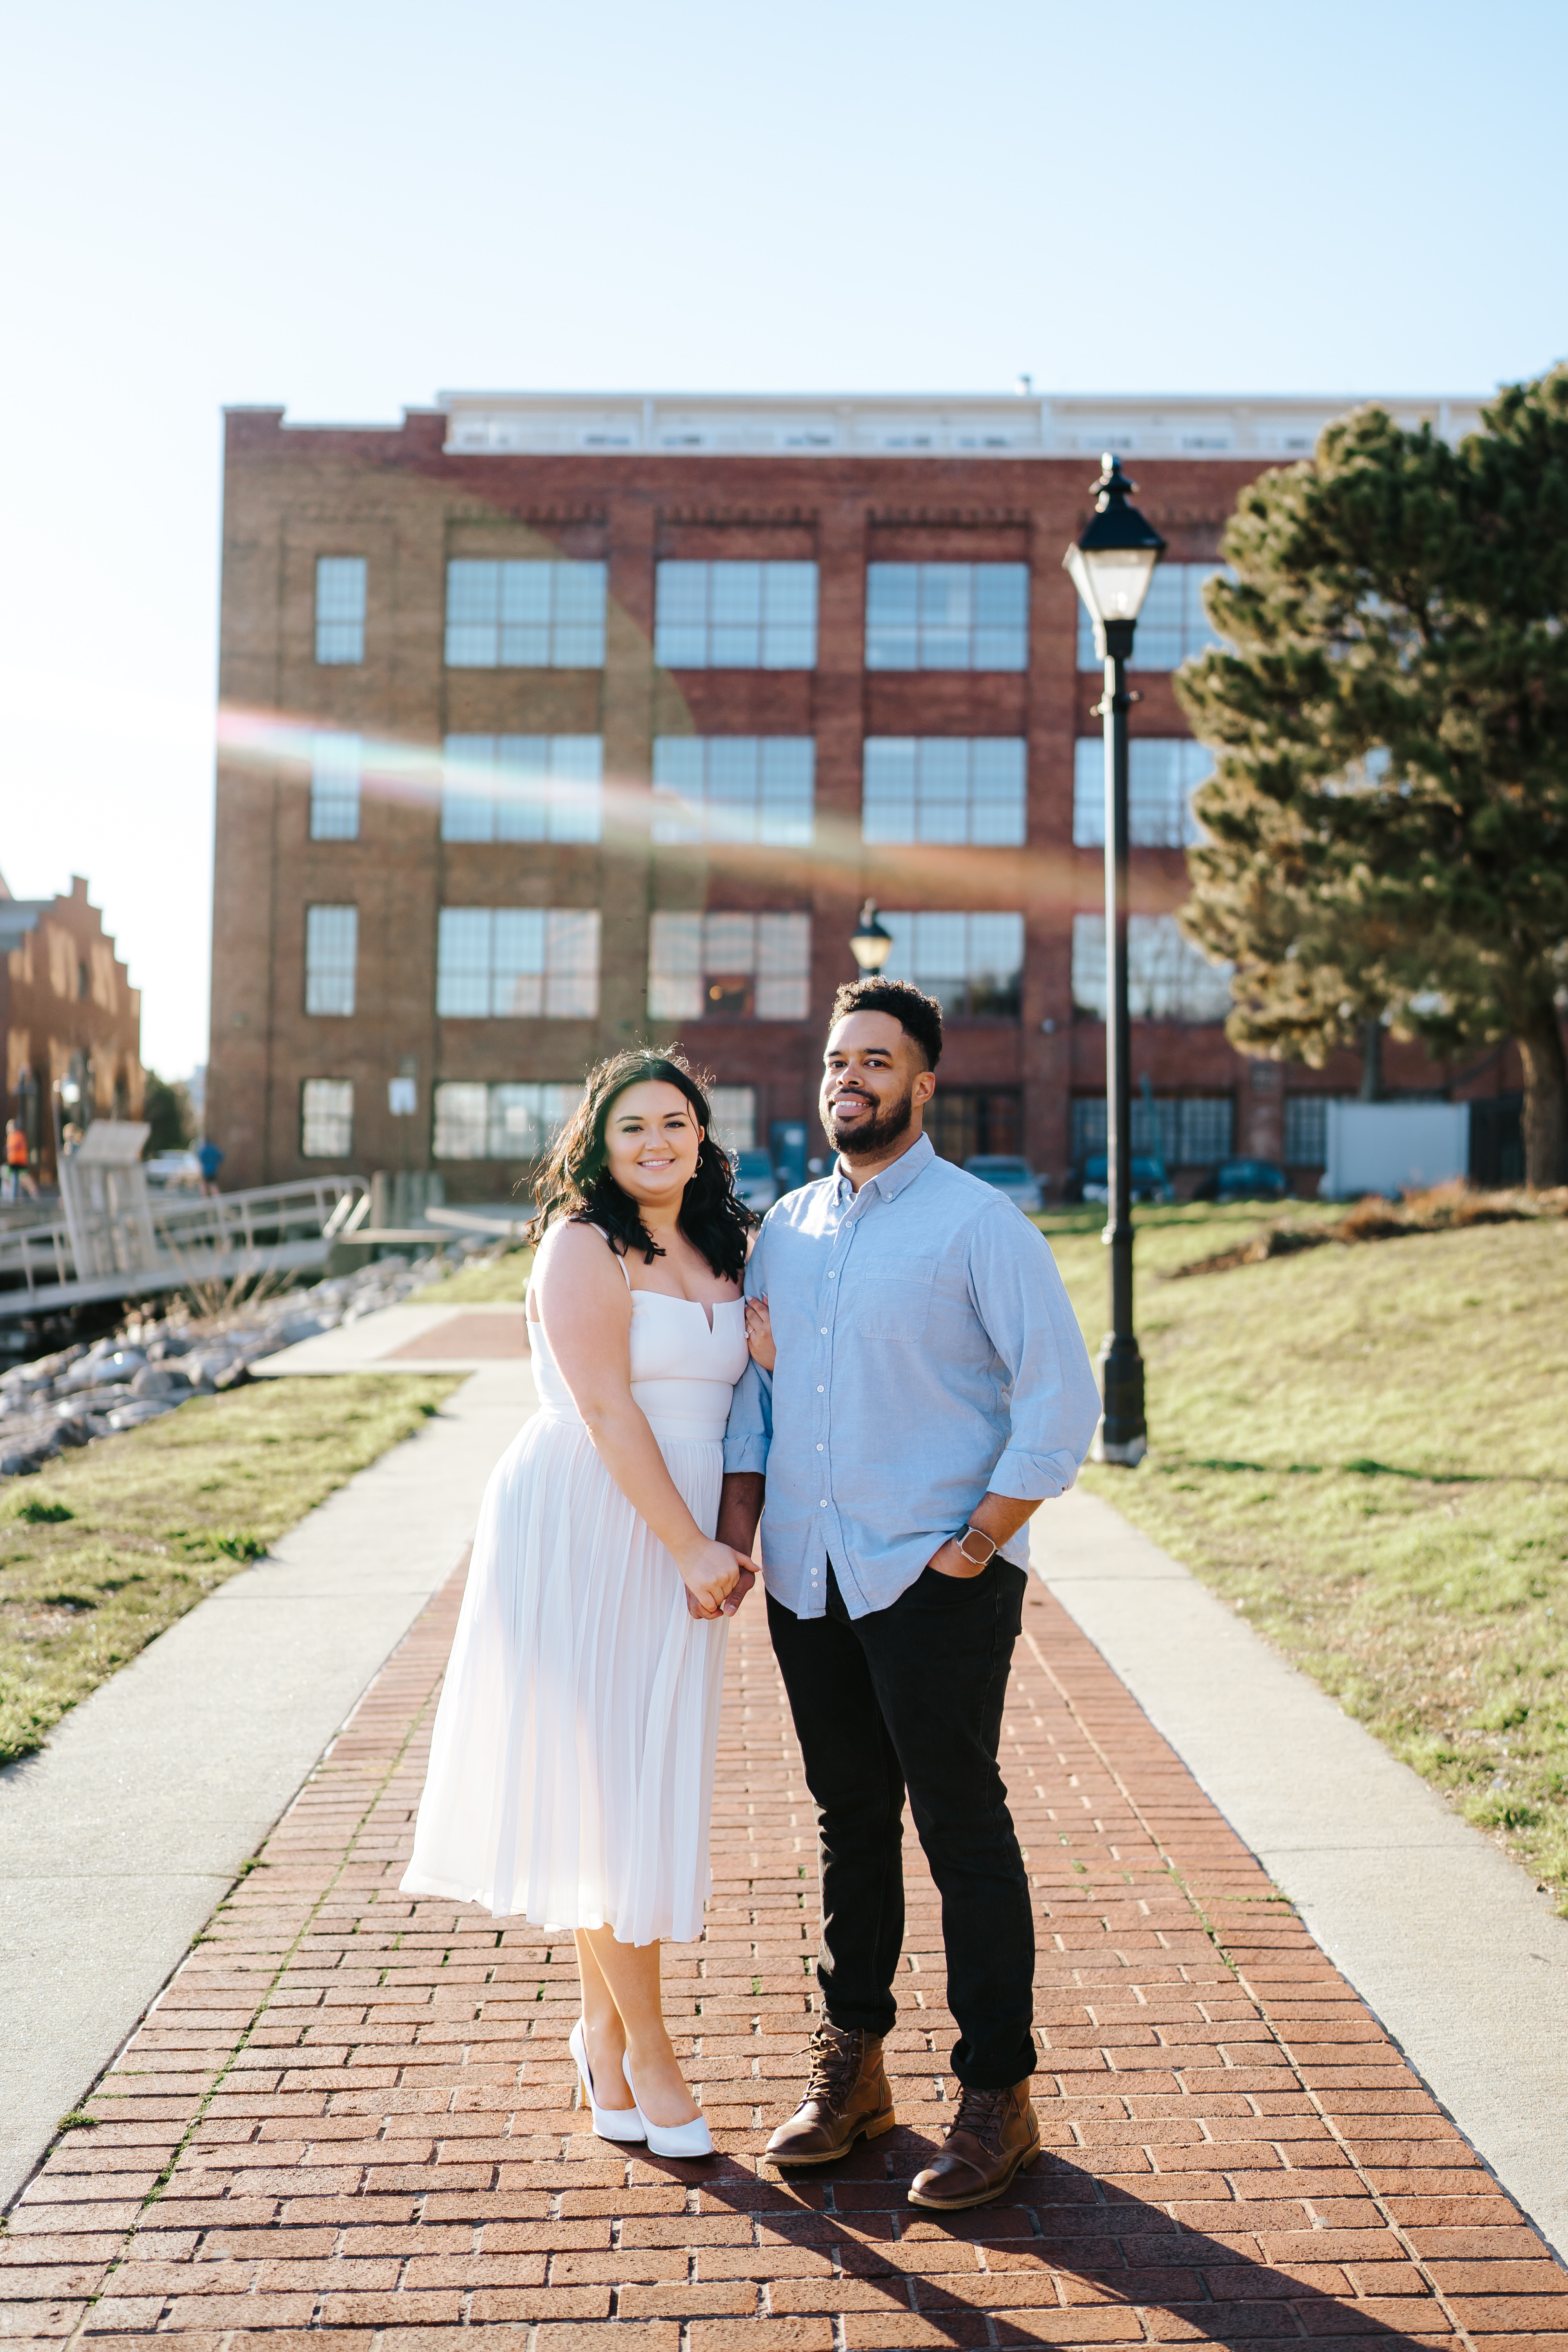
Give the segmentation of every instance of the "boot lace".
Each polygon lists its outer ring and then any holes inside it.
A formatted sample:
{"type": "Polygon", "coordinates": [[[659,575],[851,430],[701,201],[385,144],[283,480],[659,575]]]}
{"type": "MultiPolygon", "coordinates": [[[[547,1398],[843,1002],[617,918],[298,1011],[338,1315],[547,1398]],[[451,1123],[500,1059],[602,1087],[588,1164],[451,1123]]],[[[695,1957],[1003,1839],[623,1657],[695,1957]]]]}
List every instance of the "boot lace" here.
{"type": "Polygon", "coordinates": [[[958,2113],[950,2129],[950,2137],[959,2132],[967,2132],[993,2155],[1000,2153],[1004,2125],[1011,2094],[1005,2090],[988,2090],[962,2087],[958,2113]]]}
{"type": "Polygon", "coordinates": [[[810,2040],[811,2071],[805,2100],[821,2102],[832,2115],[839,2113],[858,2076],[863,2051],[863,2035],[858,2032],[841,2033],[828,2028],[818,2028],[810,2040]]]}

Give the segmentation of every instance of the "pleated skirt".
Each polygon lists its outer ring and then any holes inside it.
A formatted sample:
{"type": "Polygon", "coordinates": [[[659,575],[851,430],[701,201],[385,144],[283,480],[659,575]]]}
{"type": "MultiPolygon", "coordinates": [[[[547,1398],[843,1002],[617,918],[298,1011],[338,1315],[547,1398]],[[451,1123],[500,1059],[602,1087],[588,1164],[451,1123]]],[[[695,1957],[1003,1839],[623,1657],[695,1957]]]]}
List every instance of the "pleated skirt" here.
{"type": "MultiPolygon", "coordinates": [[[[542,1412],[527,1423],[493,1472],[484,1496],[456,1640],[441,1693],[405,1891],[477,1903],[499,1916],[521,1916],[548,1930],[608,1927],[623,1943],[697,1939],[710,1884],[709,1844],[715,1756],[729,1621],[691,1618],[676,1563],[609,1477],[584,1426],[542,1412]]],[[[722,1474],[722,1443],[668,1436],[655,1430],[672,1478],[700,1528],[714,1530],[722,1474]]]]}

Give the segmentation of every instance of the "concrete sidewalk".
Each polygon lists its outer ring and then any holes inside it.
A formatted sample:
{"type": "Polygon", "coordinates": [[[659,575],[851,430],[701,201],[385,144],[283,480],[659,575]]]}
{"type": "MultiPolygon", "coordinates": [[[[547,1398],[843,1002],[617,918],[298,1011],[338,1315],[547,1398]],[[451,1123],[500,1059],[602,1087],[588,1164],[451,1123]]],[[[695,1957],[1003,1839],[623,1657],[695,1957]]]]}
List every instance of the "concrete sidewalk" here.
{"type": "Polygon", "coordinates": [[[529,1352],[525,1312],[521,1303],[468,1303],[439,1305],[400,1304],[386,1307],[297,1343],[255,1363],[252,1375],[262,1378],[381,1371],[470,1372],[499,1361],[527,1360],[529,1352]]]}
{"type": "Polygon", "coordinates": [[[0,1771],[0,2208],[26,2179],[58,2125],[124,2041],[386,1658],[464,1551],[489,1470],[535,1402],[527,1362],[490,1366],[463,1384],[419,1434],[391,1450],[310,1514],[266,1558],[231,1579],[66,1717],[44,1750],[0,1771]]]}

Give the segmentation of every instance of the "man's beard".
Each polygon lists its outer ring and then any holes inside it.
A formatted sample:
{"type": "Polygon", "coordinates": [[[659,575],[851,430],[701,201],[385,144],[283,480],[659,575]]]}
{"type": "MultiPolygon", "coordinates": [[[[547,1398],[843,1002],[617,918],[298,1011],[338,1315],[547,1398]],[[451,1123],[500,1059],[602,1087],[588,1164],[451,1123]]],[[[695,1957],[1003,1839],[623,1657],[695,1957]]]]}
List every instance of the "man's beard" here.
{"type": "Polygon", "coordinates": [[[912,1087],[898,1100],[874,1112],[871,1118],[841,1135],[835,1114],[837,1105],[829,1108],[828,1131],[837,1150],[851,1161],[872,1157],[906,1134],[912,1121],[912,1087]]]}

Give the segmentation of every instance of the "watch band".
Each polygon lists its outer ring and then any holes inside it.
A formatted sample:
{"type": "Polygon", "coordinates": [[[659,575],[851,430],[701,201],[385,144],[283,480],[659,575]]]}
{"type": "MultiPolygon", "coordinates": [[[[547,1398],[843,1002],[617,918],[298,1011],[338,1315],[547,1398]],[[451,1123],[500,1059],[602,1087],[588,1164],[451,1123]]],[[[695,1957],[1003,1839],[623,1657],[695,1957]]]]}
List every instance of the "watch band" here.
{"type": "Polygon", "coordinates": [[[966,1525],[955,1539],[957,1549],[969,1564],[982,1568],[987,1565],[1001,1547],[984,1531],[970,1523],[966,1525]],[[966,1548],[971,1537],[977,1538],[989,1548],[984,1558],[977,1561],[966,1548]]]}

